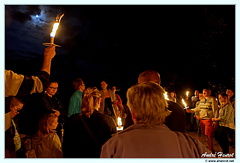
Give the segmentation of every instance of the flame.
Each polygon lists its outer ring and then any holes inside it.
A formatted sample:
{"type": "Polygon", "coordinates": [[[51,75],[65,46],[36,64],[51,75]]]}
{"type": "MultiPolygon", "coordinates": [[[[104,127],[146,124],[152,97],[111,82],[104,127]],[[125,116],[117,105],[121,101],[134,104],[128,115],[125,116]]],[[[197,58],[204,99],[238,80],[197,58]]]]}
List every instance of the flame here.
{"type": "Polygon", "coordinates": [[[122,130],[123,130],[122,121],[120,117],[118,117],[117,120],[117,131],[122,130]]]}
{"type": "Polygon", "coordinates": [[[168,96],[168,92],[166,92],[163,94],[166,100],[169,100],[168,96]]]}
{"type": "Polygon", "coordinates": [[[186,94],[187,98],[189,95],[189,91],[187,91],[186,94]]]}
{"type": "Polygon", "coordinates": [[[185,108],[187,107],[187,105],[182,97],[182,102],[185,108]]]}
{"type": "Polygon", "coordinates": [[[50,37],[55,37],[56,33],[57,30],[60,23],[61,18],[65,15],[63,13],[61,16],[57,15],[56,20],[56,21],[53,26],[52,32],[50,33],[50,37]]]}
{"type": "Polygon", "coordinates": [[[118,123],[117,121],[118,125],[118,126],[122,126],[122,121],[120,117],[117,118],[118,123]]]}
{"type": "Polygon", "coordinates": [[[59,25],[59,23],[54,23],[52,31],[50,34],[50,37],[55,37],[55,35],[59,25]]]}

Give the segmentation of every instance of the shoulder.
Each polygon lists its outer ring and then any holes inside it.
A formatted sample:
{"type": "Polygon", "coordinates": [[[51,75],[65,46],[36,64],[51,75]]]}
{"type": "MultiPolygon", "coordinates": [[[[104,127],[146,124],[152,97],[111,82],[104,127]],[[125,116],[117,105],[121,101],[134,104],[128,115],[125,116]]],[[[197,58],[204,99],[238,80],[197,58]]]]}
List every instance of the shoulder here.
{"type": "Polygon", "coordinates": [[[184,111],[182,106],[177,103],[176,103],[172,101],[167,101],[168,103],[168,110],[172,111],[175,110],[184,111]]]}

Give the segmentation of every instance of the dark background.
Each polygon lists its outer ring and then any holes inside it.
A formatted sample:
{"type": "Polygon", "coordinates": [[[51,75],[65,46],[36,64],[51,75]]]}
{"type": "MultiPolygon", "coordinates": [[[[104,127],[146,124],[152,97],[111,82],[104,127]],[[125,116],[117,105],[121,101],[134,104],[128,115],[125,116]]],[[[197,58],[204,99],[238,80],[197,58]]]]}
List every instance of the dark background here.
{"type": "Polygon", "coordinates": [[[158,71],[161,76],[162,86],[168,90],[172,89],[176,91],[180,98],[188,89],[191,96],[196,88],[202,92],[202,89],[208,87],[213,90],[213,95],[221,91],[225,91],[226,87],[235,87],[235,5],[39,5],[31,5],[27,6],[23,5],[5,5],[5,68],[10,69],[18,73],[30,75],[37,74],[41,68],[44,47],[42,43],[49,42],[49,37],[56,15],[64,13],[65,15],[62,19],[55,38],[55,43],[62,46],[57,49],[57,54],[52,62],[51,79],[60,82],[59,94],[63,95],[67,101],[72,92],[71,83],[74,78],[81,77],[87,86],[97,86],[99,89],[101,80],[107,79],[112,85],[116,85],[120,89],[119,93],[125,102],[125,91],[132,85],[137,83],[138,74],[145,70],[150,69],[158,71]]]}

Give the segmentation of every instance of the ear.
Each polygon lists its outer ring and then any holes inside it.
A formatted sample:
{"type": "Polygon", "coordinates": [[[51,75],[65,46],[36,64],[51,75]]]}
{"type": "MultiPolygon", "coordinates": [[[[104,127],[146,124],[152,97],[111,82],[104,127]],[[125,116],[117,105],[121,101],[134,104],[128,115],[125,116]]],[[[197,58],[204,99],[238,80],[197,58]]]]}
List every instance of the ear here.
{"type": "Polygon", "coordinates": [[[134,123],[135,125],[137,122],[136,117],[134,113],[132,112],[131,111],[131,116],[134,123]]]}

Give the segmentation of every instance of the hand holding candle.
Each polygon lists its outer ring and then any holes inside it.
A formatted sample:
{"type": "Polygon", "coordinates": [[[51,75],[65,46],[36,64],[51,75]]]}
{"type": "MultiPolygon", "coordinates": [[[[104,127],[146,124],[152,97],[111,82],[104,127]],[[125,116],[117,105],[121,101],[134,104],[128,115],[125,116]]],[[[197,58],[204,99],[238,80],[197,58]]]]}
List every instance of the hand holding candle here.
{"type": "Polygon", "coordinates": [[[182,102],[184,106],[184,109],[188,109],[189,108],[183,98],[182,97],[182,102]]]}

